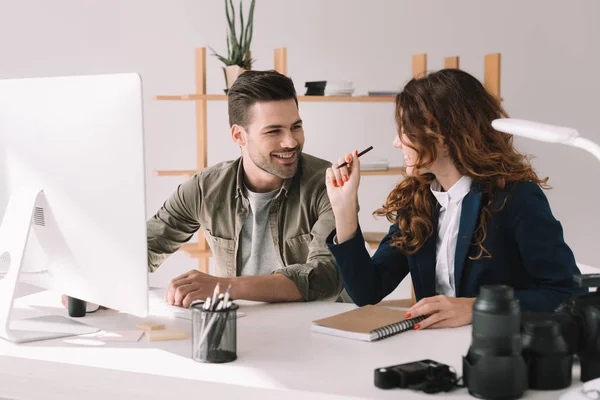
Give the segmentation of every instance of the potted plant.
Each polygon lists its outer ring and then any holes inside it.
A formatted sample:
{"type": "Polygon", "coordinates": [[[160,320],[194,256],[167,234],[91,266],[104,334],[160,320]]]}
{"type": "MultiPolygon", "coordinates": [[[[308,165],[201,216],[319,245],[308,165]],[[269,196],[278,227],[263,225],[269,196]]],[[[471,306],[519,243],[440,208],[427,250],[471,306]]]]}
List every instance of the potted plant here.
{"type": "Polygon", "coordinates": [[[218,55],[211,47],[212,52],[219,60],[225,64],[224,71],[226,81],[227,89],[229,89],[238,76],[245,71],[251,69],[253,61],[251,57],[250,47],[253,33],[253,17],[255,4],[255,0],[251,2],[246,24],[245,24],[242,4],[242,0],[240,0],[239,6],[240,28],[239,38],[236,29],[236,11],[233,5],[233,0],[225,0],[225,8],[228,26],[227,33],[227,56],[218,55]]]}

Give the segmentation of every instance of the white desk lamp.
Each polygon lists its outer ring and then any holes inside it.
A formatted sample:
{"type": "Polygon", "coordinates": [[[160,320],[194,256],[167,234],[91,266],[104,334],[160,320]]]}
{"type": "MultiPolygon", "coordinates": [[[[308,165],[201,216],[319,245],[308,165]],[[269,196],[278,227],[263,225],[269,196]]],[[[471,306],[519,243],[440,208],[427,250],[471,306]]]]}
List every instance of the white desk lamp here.
{"type": "MultiPolygon", "coordinates": [[[[531,139],[552,143],[558,143],[580,148],[589,151],[600,161],[600,146],[590,140],[580,137],[578,131],[572,128],[544,124],[536,122],[518,119],[507,118],[492,120],[492,127],[499,131],[531,139]]],[[[560,397],[561,400],[581,400],[590,398],[584,394],[584,387],[581,386],[570,390],[560,397]]],[[[585,383],[585,390],[600,389],[600,377],[585,383]]],[[[596,274],[591,274],[587,275],[580,275],[579,278],[585,280],[593,280],[596,274]]]]}
{"type": "MultiPolygon", "coordinates": [[[[580,137],[578,131],[572,128],[550,125],[526,120],[507,118],[503,119],[497,119],[492,121],[492,127],[499,131],[531,139],[552,143],[558,143],[580,148],[586,150],[594,155],[600,161],[600,146],[590,140],[580,137]]],[[[580,276],[586,281],[577,283],[581,285],[588,283],[594,283],[594,287],[600,280],[596,272],[595,274],[584,274],[580,276]],[[594,278],[593,282],[590,280],[594,278]]],[[[600,293],[600,286],[598,290],[600,293]]]]}
{"type": "Polygon", "coordinates": [[[572,128],[544,124],[536,122],[518,119],[507,118],[505,119],[497,119],[492,122],[492,127],[496,130],[531,139],[552,143],[558,143],[577,147],[588,151],[594,155],[600,161],[600,146],[590,140],[580,137],[578,131],[572,128]]]}

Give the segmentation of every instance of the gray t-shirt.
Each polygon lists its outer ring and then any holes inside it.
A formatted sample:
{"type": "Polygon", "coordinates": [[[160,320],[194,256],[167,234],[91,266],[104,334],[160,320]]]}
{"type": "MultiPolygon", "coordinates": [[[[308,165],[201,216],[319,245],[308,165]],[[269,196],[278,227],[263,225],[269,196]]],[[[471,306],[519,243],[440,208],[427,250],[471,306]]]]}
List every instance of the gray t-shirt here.
{"type": "Polygon", "coordinates": [[[245,220],[241,231],[239,260],[240,264],[238,270],[239,275],[244,276],[266,275],[279,268],[279,258],[277,254],[269,225],[269,210],[280,189],[266,193],[256,193],[251,191],[244,187],[244,195],[248,198],[250,205],[250,210],[245,220]]]}

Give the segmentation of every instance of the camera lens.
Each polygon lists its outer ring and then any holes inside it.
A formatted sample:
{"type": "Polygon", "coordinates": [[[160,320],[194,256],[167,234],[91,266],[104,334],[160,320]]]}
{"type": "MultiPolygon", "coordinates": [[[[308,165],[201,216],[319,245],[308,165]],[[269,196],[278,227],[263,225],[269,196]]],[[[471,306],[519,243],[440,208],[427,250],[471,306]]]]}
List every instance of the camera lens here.
{"type": "Polygon", "coordinates": [[[578,354],[581,365],[581,381],[586,382],[600,377],[600,307],[596,306],[588,305],[582,309],[583,319],[583,338],[581,348],[578,354]]]}
{"type": "Polygon", "coordinates": [[[600,377],[600,297],[598,292],[594,292],[575,295],[567,299],[564,304],[560,306],[557,315],[561,317],[559,321],[561,325],[563,333],[569,347],[570,352],[575,352],[579,359],[581,367],[581,374],[580,378],[583,383],[600,377]]]}
{"type": "Polygon", "coordinates": [[[520,328],[520,309],[512,288],[504,285],[491,285],[482,287],[474,305],[472,327],[472,342],[466,357],[463,358],[463,367],[464,379],[471,395],[486,399],[512,399],[521,397],[527,386],[527,369],[521,352],[522,346],[520,328]]]}
{"type": "Polygon", "coordinates": [[[542,321],[532,321],[525,324],[522,340],[524,349],[523,354],[528,362],[529,372],[529,388],[539,390],[553,390],[565,388],[571,385],[573,354],[569,352],[569,348],[563,336],[558,322],[551,320],[544,320],[542,321]]]}
{"type": "Polygon", "coordinates": [[[520,353],[521,349],[520,328],[520,310],[518,302],[514,298],[512,287],[497,285],[483,287],[474,305],[472,327],[472,344],[470,352],[471,358],[475,360],[484,355],[503,355],[508,356],[520,353]]]}

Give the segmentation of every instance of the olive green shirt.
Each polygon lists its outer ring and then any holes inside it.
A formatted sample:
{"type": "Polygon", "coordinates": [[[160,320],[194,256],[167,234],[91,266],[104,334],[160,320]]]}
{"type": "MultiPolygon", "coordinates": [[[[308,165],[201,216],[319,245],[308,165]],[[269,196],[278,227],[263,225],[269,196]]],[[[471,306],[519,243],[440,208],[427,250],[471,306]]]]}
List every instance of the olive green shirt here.
{"type": "MultiPolygon", "coordinates": [[[[155,271],[166,258],[189,240],[197,230],[201,228],[216,260],[215,276],[232,277],[237,275],[240,237],[243,223],[249,211],[249,201],[243,194],[243,166],[240,158],[234,161],[224,162],[204,169],[179,186],[176,191],[147,223],[148,261],[150,271],[155,271]]],[[[335,227],[335,222],[325,185],[325,172],[331,163],[306,154],[301,154],[298,171],[294,177],[285,181],[270,208],[268,221],[279,262],[272,272],[284,274],[294,282],[305,301],[319,300],[337,297],[342,290],[342,281],[336,267],[335,260],[325,244],[325,239],[335,227]]]]}

